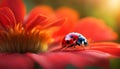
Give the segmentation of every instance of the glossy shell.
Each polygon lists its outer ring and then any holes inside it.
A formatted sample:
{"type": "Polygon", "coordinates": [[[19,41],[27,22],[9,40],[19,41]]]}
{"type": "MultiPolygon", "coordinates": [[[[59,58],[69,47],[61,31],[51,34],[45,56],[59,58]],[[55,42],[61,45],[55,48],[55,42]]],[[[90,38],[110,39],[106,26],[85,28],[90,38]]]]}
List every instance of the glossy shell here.
{"type": "Polygon", "coordinates": [[[89,43],[87,43],[87,39],[81,34],[74,32],[68,34],[63,38],[62,43],[62,47],[70,47],[75,46],[73,47],[78,46],[82,46],[80,45],[85,46],[89,43]]]}

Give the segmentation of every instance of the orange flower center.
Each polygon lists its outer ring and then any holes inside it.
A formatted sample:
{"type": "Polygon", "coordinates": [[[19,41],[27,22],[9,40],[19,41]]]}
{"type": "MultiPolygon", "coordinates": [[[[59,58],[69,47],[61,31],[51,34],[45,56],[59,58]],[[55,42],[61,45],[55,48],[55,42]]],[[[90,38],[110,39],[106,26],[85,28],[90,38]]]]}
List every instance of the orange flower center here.
{"type": "Polygon", "coordinates": [[[23,26],[21,25],[23,24],[18,24],[13,28],[10,27],[8,30],[9,31],[0,31],[0,52],[15,53],[24,53],[29,52],[36,53],[46,51],[47,47],[47,44],[49,40],[49,36],[47,35],[45,35],[47,34],[43,32],[34,28],[33,29],[29,31],[25,30],[23,26]]]}

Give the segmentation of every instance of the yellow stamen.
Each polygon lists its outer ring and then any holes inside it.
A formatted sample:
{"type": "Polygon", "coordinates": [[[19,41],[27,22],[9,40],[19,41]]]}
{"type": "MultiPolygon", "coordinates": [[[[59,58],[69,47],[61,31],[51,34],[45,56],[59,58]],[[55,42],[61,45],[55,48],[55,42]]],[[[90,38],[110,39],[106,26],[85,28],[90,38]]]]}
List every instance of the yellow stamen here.
{"type": "Polygon", "coordinates": [[[20,53],[31,52],[35,53],[40,52],[46,51],[47,49],[47,43],[48,43],[50,38],[46,33],[41,31],[34,28],[30,31],[26,31],[22,25],[23,24],[18,23],[20,24],[18,24],[13,28],[9,28],[9,30],[7,31],[0,31],[0,52],[16,53],[20,53]]]}

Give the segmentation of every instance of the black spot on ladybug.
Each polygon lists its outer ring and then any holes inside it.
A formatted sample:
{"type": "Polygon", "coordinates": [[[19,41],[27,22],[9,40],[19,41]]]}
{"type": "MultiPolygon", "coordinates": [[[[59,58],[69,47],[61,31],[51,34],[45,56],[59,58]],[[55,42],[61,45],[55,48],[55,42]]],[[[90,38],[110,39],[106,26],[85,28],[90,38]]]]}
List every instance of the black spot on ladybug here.
{"type": "Polygon", "coordinates": [[[73,38],[73,36],[69,36],[72,38],[73,38]]]}
{"type": "Polygon", "coordinates": [[[76,40],[76,38],[73,38],[73,40],[76,40]]]}
{"type": "Polygon", "coordinates": [[[65,42],[68,44],[71,42],[68,40],[65,42]]]}

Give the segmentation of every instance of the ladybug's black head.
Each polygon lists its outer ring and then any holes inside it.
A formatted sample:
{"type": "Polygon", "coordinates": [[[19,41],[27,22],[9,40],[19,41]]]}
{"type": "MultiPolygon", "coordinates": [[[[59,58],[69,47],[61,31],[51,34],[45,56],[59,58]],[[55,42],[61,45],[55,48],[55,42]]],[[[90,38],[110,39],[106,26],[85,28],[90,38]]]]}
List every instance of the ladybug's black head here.
{"type": "Polygon", "coordinates": [[[88,44],[87,40],[86,39],[86,38],[79,37],[76,43],[79,45],[82,45],[87,46],[88,44]]]}

